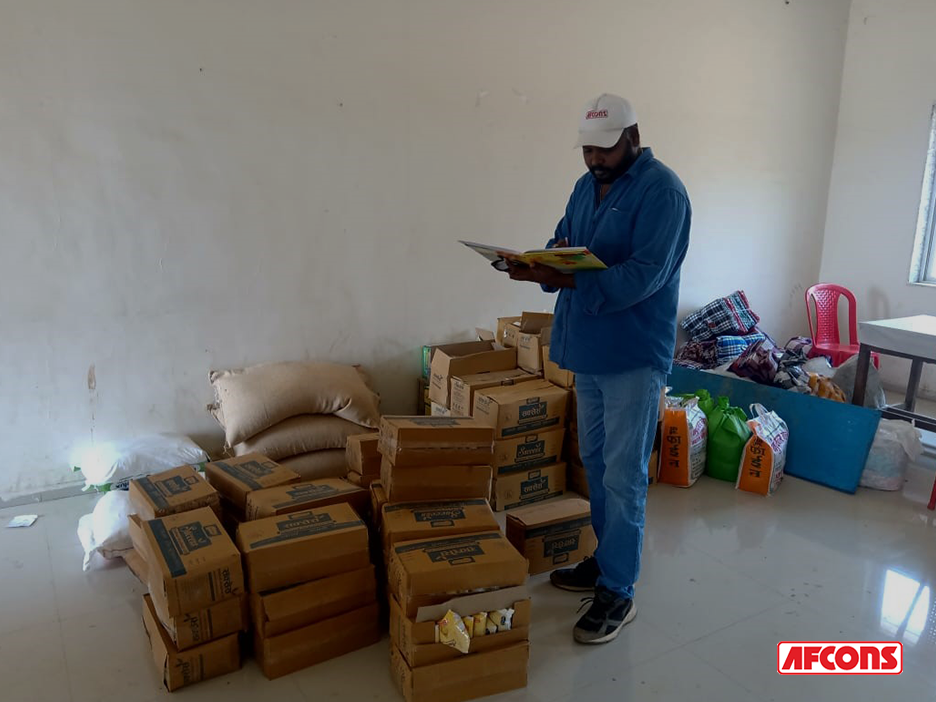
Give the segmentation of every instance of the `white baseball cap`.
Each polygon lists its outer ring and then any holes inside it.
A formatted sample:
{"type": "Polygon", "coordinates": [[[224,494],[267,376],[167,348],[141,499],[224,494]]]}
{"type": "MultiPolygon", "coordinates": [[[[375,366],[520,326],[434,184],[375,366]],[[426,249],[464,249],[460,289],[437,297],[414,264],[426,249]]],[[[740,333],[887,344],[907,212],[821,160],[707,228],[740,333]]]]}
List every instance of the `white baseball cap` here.
{"type": "Polygon", "coordinates": [[[579,137],[575,147],[592,146],[603,148],[613,148],[620,139],[624,130],[637,124],[637,114],[630,102],[620,96],[604,93],[586,104],[581,116],[579,130],[579,137]]]}

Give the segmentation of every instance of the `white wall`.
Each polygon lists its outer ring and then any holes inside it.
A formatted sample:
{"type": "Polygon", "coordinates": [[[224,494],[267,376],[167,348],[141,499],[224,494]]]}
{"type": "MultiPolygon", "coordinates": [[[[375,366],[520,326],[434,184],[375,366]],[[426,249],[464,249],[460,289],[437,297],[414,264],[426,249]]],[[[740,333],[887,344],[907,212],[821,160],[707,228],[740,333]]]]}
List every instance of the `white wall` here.
{"type": "Polygon", "coordinates": [[[628,94],[639,108],[645,142],[685,178],[695,206],[694,244],[684,274],[683,307],[688,310],[739,287],[747,289],[768,330],[781,338],[801,329],[801,290],[817,276],[849,1],[717,0],[585,0],[370,1],[124,0],[0,0],[0,223],[3,236],[0,363],[0,496],[28,493],[75,479],[66,471],[71,453],[93,441],[153,430],[183,430],[215,446],[220,435],[203,408],[210,399],[208,370],[276,359],[314,358],[363,363],[374,373],[388,410],[411,409],[421,343],[465,335],[502,313],[552,305],[539,291],[500,278],[454,239],[469,238],[533,247],[549,237],[582,166],[573,144],[579,106],[603,89],[628,94]]]}
{"type": "MultiPolygon", "coordinates": [[[[930,117],[936,95],[936,4],[931,0],[854,0],[851,14],[821,272],[822,281],[843,284],[857,294],[859,319],[878,319],[934,312],[936,289],[908,284],[929,137],[930,117]]],[[[881,363],[885,380],[890,386],[906,385],[909,364],[886,356],[881,363]]],[[[924,385],[929,394],[936,390],[936,375],[926,373],[924,385]]]]}

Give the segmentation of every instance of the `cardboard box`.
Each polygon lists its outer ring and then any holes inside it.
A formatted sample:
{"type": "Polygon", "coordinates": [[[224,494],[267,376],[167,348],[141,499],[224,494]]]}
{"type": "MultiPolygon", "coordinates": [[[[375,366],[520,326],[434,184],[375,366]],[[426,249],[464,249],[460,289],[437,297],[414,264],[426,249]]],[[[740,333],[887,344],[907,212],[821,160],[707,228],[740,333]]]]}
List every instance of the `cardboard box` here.
{"type": "Polygon", "coordinates": [[[495,336],[495,342],[505,347],[512,348],[516,348],[516,339],[519,332],[519,324],[522,318],[519,316],[506,317],[498,318],[495,336]]]}
{"type": "Polygon", "coordinates": [[[379,452],[379,432],[373,432],[348,436],[346,447],[346,461],[350,471],[365,475],[379,475],[381,456],[379,452]]]}
{"type": "Polygon", "coordinates": [[[575,375],[572,371],[562,369],[555,363],[549,359],[549,354],[550,346],[547,344],[542,347],[542,354],[544,374],[546,380],[560,387],[570,389],[574,387],[575,375]]]}
{"type": "MultiPolygon", "coordinates": [[[[273,679],[377,643],[381,637],[378,605],[375,603],[305,627],[275,636],[266,638],[254,636],[254,652],[261,669],[268,679],[273,679]]],[[[368,675],[365,670],[358,673],[368,675]]]]}
{"type": "Polygon", "coordinates": [[[451,411],[454,416],[471,416],[473,411],[475,393],[479,390],[495,387],[515,385],[525,381],[534,380],[538,377],[519,368],[505,371],[499,371],[452,377],[451,382],[451,411]]]}
{"type": "Polygon", "coordinates": [[[364,523],[349,504],[341,503],[319,508],[247,522],[240,525],[237,535],[237,544],[243,554],[249,589],[253,594],[310,581],[344,572],[365,568],[369,565],[368,532],[364,523]]]}
{"type": "Polygon", "coordinates": [[[577,493],[586,498],[590,496],[589,486],[588,486],[586,469],[580,464],[569,463],[567,469],[567,490],[577,493]]]}
{"type": "Polygon", "coordinates": [[[434,402],[430,402],[430,417],[449,417],[456,416],[451,410],[444,406],[434,402]]]}
{"type": "Polygon", "coordinates": [[[220,495],[191,465],[184,465],[163,472],[130,481],[128,498],[139,516],[143,521],[204,507],[210,507],[220,514],[220,495]]]}
{"type": "Polygon", "coordinates": [[[517,338],[517,359],[518,366],[532,373],[544,373],[543,354],[543,339],[541,331],[533,333],[520,333],[517,338]]]}
{"type": "Polygon", "coordinates": [[[149,588],[153,598],[160,601],[158,608],[173,617],[204,608],[226,599],[236,597],[244,592],[244,580],[240,554],[212,509],[204,507],[195,510],[148,521],[142,523],[145,556],[148,566],[149,588]]]}
{"type": "Polygon", "coordinates": [[[241,523],[247,521],[245,511],[237,507],[222,497],[221,502],[221,519],[222,525],[232,540],[236,537],[237,529],[241,523]]]}
{"type": "Polygon", "coordinates": [[[149,595],[143,595],[143,622],[156,666],[168,691],[173,691],[182,687],[238,670],[241,665],[239,640],[236,633],[201,645],[183,652],[176,648],[158,621],[149,595]]]}
{"type": "Polygon", "coordinates": [[[436,417],[384,416],[381,421],[379,449],[381,454],[395,466],[471,465],[490,464],[493,453],[494,432],[489,426],[470,418],[436,417]]]}
{"type": "Polygon", "coordinates": [[[592,525],[589,502],[582,499],[567,499],[518,509],[507,515],[506,537],[528,561],[531,575],[549,571],[558,567],[577,563],[594,554],[597,542],[592,525]]]}
{"type": "Polygon", "coordinates": [[[388,502],[386,492],[383,487],[383,483],[378,480],[370,484],[371,514],[374,525],[379,529],[382,525],[382,506],[388,502]]]}
{"type": "Polygon", "coordinates": [[[366,490],[374,482],[380,479],[379,469],[377,475],[362,475],[356,472],[349,472],[346,479],[351,483],[366,490]]]}
{"type": "Polygon", "coordinates": [[[144,557],[134,548],[129,551],[125,552],[121,556],[128,567],[135,577],[145,586],[148,584],[148,568],[144,557]]]}
{"type": "Polygon", "coordinates": [[[389,504],[383,506],[382,531],[385,550],[398,542],[417,540],[445,536],[499,530],[499,525],[486,499],[478,499],[448,502],[432,502],[389,504]]]}
{"type": "Polygon", "coordinates": [[[130,514],[128,517],[128,532],[134,549],[141,558],[146,559],[147,541],[143,529],[143,521],[137,514],[130,514]]]}
{"type": "Polygon", "coordinates": [[[440,501],[479,498],[490,499],[492,484],[492,469],[490,465],[474,465],[398,467],[394,466],[385,457],[382,467],[381,482],[389,503],[440,501]]]}
{"type": "Polygon", "coordinates": [[[266,594],[255,594],[250,595],[252,620],[259,637],[268,638],[310,625],[368,605],[376,601],[376,583],[374,567],[370,565],[364,568],[324,578],[266,594]]]}
{"type": "Polygon", "coordinates": [[[449,408],[450,396],[450,377],[492,371],[509,370],[517,367],[517,349],[504,349],[490,341],[474,341],[463,343],[449,344],[435,347],[432,353],[429,396],[431,401],[449,408]]]}
{"type": "Polygon", "coordinates": [[[476,392],[473,418],[478,421],[495,429],[495,439],[504,439],[564,427],[568,405],[569,391],[555,386],[544,380],[528,381],[512,387],[492,388],[476,392]]]}
{"type": "Polygon", "coordinates": [[[224,600],[209,607],[177,616],[173,616],[162,610],[159,600],[153,598],[153,606],[158,620],[178,651],[184,651],[225,636],[247,630],[249,621],[247,594],[242,594],[237,597],[224,600]]]}
{"type": "Polygon", "coordinates": [[[274,462],[260,454],[246,454],[241,456],[205,464],[205,472],[208,482],[226,499],[241,511],[246,511],[246,495],[252,491],[301,481],[301,475],[274,462]]]}
{"type": "Polygon", "coordinates": [[[525,435],[510,439],[495,441],[495,447],[494,466],[496,475],[499,469],[520,465],[530,467],[555,464],[562,461],[565,429],[555,429],[553,430],[525,435]]]}
{"type": "Polygon", "coordinates": [[[500,532],[480,533],[398,543],[392,547],[388,576],[391,591],[395,594],[406,616],[415,617],[420,607],[437,604],[450,599],[453,592],[493,589],[521,585],[526,581],[527,562],[500,532]]]}
{"type": "Polygon", "coordinates": [[[416,668],[408,666],[405,659],[398,649],[391,647],[391,673],[406,702],[461,702],[526,687],[529,658],[529,642],[524,641],[505,648],[461,656],[452,660],[416,668]]]}
{"type": "Polygon", "coordinates": [[[501,511],[531,504],[562,495],[566,488],[566,463],[558,463],[553,465],[531,468],[516,466],[509,468],[502,468],[496,477],[493,488],[495,510],[501,511]]]}
{"type": "Polygon", "coordinates": [[[394,597],[390,598],[389,630],[391,642],[400,652],[410,667],[420,667],[506,647],[529,639],[531,607],[531,602],[525,587],[516,587],[450,599],[439,605],[420,608],[415,618],[407,617],[394,597]],[[505,608],[514,608],[511,630],[472,638],[468,654],[463,654],[448,645],[435,642],[435,625],[450,609],[467,617],[480,612],[488,612],[505,608]]]}
{"type": "Polygon", "coordinates": [[[350,504],[360,517],[366,515],[370,502],[368,491],[343,479],[337,478],[326,478],[252,491],[247,496],[247,521],[287,514],[344,502],[350,504]]]}

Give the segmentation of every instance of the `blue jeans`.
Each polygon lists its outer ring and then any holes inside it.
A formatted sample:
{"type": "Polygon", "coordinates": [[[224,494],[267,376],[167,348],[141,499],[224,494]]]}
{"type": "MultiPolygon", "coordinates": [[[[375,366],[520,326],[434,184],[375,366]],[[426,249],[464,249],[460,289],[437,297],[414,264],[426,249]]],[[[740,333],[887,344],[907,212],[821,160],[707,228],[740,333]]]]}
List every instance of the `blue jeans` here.
{"type": "Polygon", "coordinates": [[[586,470],[591,502],[591,517],[598,544],[596,556],[601,573],[598,584],[625,598],[633,598],[635,584],[639,575],[648,484],[647,468],[657,427],[660,393],[667,376],[649,367],[617,374],[601,375],[576,375],[580,453],[586,470]]]}

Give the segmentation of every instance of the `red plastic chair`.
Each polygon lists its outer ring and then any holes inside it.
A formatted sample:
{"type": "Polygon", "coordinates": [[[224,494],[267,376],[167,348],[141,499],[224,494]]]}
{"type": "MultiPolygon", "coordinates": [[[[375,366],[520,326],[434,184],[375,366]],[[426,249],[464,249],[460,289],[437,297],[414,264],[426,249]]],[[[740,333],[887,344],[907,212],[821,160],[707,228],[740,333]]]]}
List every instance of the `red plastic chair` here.
{"type": "MultiPolygon", "coordinates": [[[[827,356],[831,358],[833,367],[837,367],[859,352],[857,313],[857,302],[853,293],[844,287],[832,284],[818,284],[807,289],[805,297],[810,332],[813,342],[812,357],[827,356]],[[845,344],[841,343],[839,330],[838,309],[840,297],[845,297],[849,304],[849,343],[845,344]],[[813,306],[815,306],[815,327],[813,321],[813,306]]],[[[874,366],[879,367],[880,358],[878,354],[872,354],[874,366]]]]}

